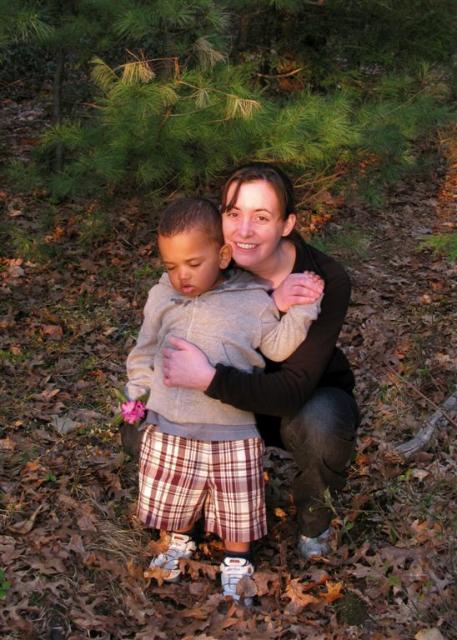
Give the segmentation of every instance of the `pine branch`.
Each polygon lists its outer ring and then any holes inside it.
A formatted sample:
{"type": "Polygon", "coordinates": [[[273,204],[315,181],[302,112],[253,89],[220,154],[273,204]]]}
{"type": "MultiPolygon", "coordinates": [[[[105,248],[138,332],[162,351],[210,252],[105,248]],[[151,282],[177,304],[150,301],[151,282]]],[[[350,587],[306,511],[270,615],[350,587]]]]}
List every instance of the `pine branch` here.
{"type": "Polygon", "coordinates": [[[193,46],[193,50],[197,56],[200,65],[203,70],[207,71],[214,68],[217,63],[226,61],[226,56],[211,45],[207,38],[203,37],[199,37],[195,42],[193,46]]]}

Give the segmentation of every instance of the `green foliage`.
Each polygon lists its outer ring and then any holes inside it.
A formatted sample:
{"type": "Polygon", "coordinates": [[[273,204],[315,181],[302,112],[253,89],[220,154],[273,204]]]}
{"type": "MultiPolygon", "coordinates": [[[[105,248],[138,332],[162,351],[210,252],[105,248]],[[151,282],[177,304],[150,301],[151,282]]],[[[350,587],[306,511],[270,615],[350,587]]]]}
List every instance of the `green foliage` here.
{"type": "Polygon", "coordinates": [[[239,0],[233,4],[234,13],[242,19],[243,31],[238,41],[243,55],[256,56],[261,62],[264,71],[271,72],[286,56],[295,60],[297,68],[304,65],[311,69],[310,79],[314,86],[329,86],[329,79],[333,77],[334,86],[347,78],[348,72],[352,72],[355,81],[358,73],[369,78],[379,74],[383,70],[415,67],[425,61],[432,63],[447,63],[455,48],[457,25],[457,16],[454,0],[408,0],[400,2],[393,0],[327,0],[321,3],[296,0],[239,0]]]}
{"type": "Polygon", "coordinates": [[[431,249],[438,254],[443,255],[451,261],[457,261],[457,233],[447,233],[445,234],[438,234],[423,238],[420,244],[420,249],[431,249]]]}
{"type": "Polygon", "coordinates": [[[389,90],[390,99],[384,98],[386,83],[369,97],[339,91],[322,95],[304,91],[282,103],[264,96],[250,85],[250,66],[220,66],[211,73],[194,70],[159,79],[146,60],[135,60],[114,69],[97,57],[93,63],[93,78],[100,91],[96,112],[88,125],[71,123],[49,129],[43,137],[41,154],[51,151],[59,144],[63,146],[67,163],[64,172],[52,176],[51,187],[57,198],[94,191],[105,185],[122,189],[135,187],[147,190],[168,187],[186,191],[203,190],[229,166],[254,158],[281,162],[297,174],[329,175],[343,167],[341,185],[360,186],[374,204],[379,197],[379,187],[393,181],[414,164],[413,144],[416,139],[434,130],[450,116],[449,108],[431,96],[419,90],[407,99],[398,91],[389,90]],[[371,161],[361,173],[359,161],[371,157],[371,161]]]}
{"type": "Polygon", "coordinates": [[[369,256],[369,250],[372,239],[358,228],[351,224],[345,224],[342,228],[329,234],[325,234],[324,237],[320,236],[313,237],[311,242],[315,247],[324,252],[339,255],[343,257],[348,264],[353,260],[366,260],[369,256]]]}
{"type": "Polygon", "coordinates": [[[31,163],[26,163],[16,159],[13,159],[7,166],[5,170],[5,176],[7,180],[14,184],[19,191],[26,192],[30,192],[37,188],[42,187],[45,183],[45,179],[40,173],[38,165],[31,163]]]}
{"type": "MultiPolygon", "coordinates": [[[[0,0],[0,43],[6,61],[16,43],[26,43],[51,61],[47,73],[54,73],[54,92],[59,94],[62,78],[57,72],[63,60],[65,70],[89,69],[91,106],[78,109],[76,117],[64,119],[60,109],[54,108],[54,126],[44,132],[33,166],[11,165],[8,175],[25,190],[47,185],[55,199],[98,192],[102,189],[151,192],[207,190],[229,167],[251,159],[278,161],[313,188],[314,179],[334,189],[359,190],[372,205],[382,205],[382,189],[415,166],[414,141],[432,134],[453,115],[449,106],[457,74],[449,66],[457,39],[457,17],[453,0],[405,0],[327,0],[323,3],[286,0],[236,0],[231,3],[213,0],[87,0],[63,4],[58,0],[0,0]]],[[[92,223],[81,234],[90,244],[105,223],[92,223]]]]}
{"type": "Polygon", "coordinates": [[[106,212],[94,211],[89,213],[83,218],[81,220],[79,226],[79,241],[81,245],[87,249],[105,241],[111,236],[113,229],[112,224],[108,215],[106,212]]]}
{"type": "Polygon", "coordinates": [[[11,586],[11,583],[6,579],[6,575],[4,570],[0,568],[0,599],[4,599],[6,596],[11,586]]]}
{"type": "Polygon", "coordinates": [[[14,250],[14,254],[23,258],[23,259],[41,263],[53,259],[56,255],[58,249],[56,245],[46,243],[41,234],[32,234],[29,229],[25,229],[18,226],[9,228],[9,233],[11,246],[14,250]]]}

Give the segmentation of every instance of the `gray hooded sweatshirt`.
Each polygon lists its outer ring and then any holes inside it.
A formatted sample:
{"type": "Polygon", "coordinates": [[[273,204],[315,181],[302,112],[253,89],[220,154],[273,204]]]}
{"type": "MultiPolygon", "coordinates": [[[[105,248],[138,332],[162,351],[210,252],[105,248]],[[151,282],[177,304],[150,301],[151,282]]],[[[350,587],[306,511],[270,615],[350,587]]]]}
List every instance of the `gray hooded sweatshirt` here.
{"type": "Polygon", "coordinates": [[[220,363],[248,372],[255,368],[264,369],[265,363],[260,351],[271,360],[280,362],[290,356],[305,339],[312,321],[316,319],[320,310],[320,301],[307,305],[294,305],[282,318],[267,290],[267,286],[243,270],[235,270],[218,286],[196,297],[188,297],[181,294],[171,286],[168,274],[163,274],[158,284],[150,290],[144,310],[144,320],[135,346],[127,358],[128,383],[126,389],[128,397],[133,400],[149,392],[147,403],[149,421],[153,420],[163,432],[206,440],[235,440],[257,435],[254,414],[209,397],[199,390],[165,386],[163,382],[162,361],[162,350],[167,344],[168,336],[183,338],[199,347],[213,366],[220,363]]]}

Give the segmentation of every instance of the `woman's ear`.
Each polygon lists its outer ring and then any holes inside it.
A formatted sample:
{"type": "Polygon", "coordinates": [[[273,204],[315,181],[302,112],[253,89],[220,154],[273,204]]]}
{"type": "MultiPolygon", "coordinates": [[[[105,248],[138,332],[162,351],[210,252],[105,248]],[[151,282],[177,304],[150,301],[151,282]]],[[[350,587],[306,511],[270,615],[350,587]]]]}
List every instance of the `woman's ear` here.
{"type": "Polygon", "coordinates": [[[220,248],[219,255],[219,265],[220,269],[224,269],[228,267],[232,258],[232,250],[230,245],[229,244],[225,244],[220,248]]]}
{"type": "Polygon", "coordinates": [[[286,219],[285,221],[284,228],[282,233],[282,237],[287,236],[291,233],[295,226],[297,217],[295,213],[290,213],[286,219]]]}

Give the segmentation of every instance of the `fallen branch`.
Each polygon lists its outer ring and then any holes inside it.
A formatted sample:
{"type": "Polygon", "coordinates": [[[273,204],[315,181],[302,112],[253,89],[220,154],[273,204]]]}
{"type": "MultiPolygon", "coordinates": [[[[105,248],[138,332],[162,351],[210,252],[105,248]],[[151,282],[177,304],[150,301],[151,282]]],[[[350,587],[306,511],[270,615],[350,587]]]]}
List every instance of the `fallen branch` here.
{"type": "Polygon", "coordinates": [[[421,392],[419,388],[415,385],[406,379],[401,376],[391,367],[387,366],[387,368],[396,378],[414,391],[422,398],[437,410],[442,412],[444,418],[451,424],[457,428],[457,422],[447,414],[445,413],[444,408],[445,403],[438,405],[427,396],[421,392]]]}
{"type": "Polygon", "coordinates": [[[455,390],[435,411],[416,435],[416,436],[406,442],[395,447],[395,450],[403,456],[407,460],[411,458],[418,452],[423,450],[429,445],[437,426],[446,421],[454,425],[457,424],[450,417],[448,413],[457,409],[457,390],[455,390]]]}

